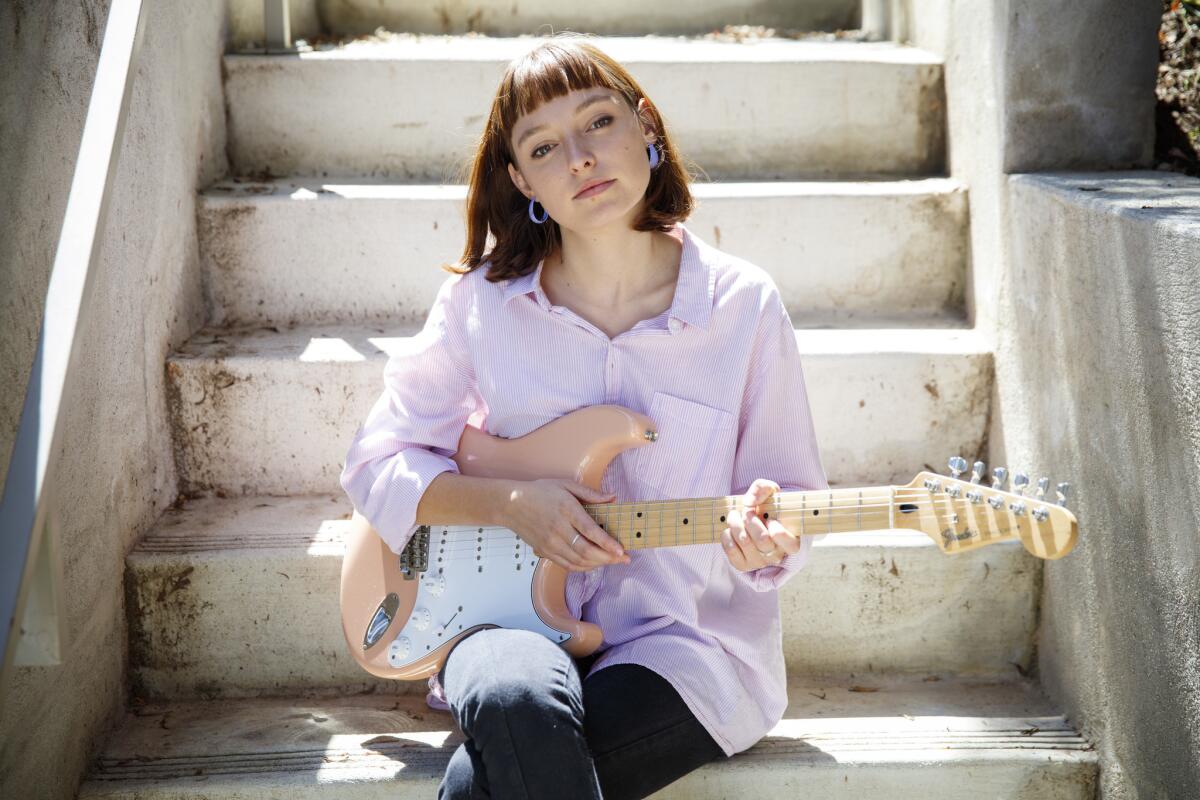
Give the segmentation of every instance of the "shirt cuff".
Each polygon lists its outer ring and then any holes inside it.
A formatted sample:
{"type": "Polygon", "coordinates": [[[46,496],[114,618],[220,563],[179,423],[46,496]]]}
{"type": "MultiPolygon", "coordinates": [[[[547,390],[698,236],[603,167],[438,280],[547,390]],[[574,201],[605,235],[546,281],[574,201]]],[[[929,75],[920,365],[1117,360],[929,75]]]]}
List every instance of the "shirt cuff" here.
{"type": "Polygon", "coordinates": [[[387,507],[396,511],[393,516],[381,520],[385,526],[375,525],[381,537],[390,549],[398,556],[421,525],[415,522],[416,511],[422,496],[434,478],[444,472],[460,473],[457,464],[451,459],[420,447],[410,447],[400,453],[395,473],[394,495],[387,507]]]}
{"type": "Polygon", "coordinates": [[[749,571],[735,571],[738,578],[756,591],[763,592],[777,590],[808,563],[814,542],[824,538],[827,534],[800,536],[800,549],[796,553],[787,555],[779,564],[765,566],[749,571]]]}

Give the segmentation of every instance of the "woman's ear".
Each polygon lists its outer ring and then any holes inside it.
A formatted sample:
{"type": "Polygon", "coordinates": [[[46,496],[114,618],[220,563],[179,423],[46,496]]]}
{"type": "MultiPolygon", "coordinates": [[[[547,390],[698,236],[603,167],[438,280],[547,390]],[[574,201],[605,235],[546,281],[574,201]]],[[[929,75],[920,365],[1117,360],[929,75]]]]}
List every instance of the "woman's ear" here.
{"type": "Polygon", "coordinates": [[[511,180],[521,193],[525,195],[527,199],[532,197],[532,191],[518,170],[509,161],[507,167],[511,180]]]}
{"type": "Polygon", "coordinates": [[[653,140],[658,138],[657,125],[651,112],[652,106],[647,98],[643,97],[639,99],[637,110],[637,116],[644,135],[650,135],[655,138],[646,144],[653,143],[653,140]]]}

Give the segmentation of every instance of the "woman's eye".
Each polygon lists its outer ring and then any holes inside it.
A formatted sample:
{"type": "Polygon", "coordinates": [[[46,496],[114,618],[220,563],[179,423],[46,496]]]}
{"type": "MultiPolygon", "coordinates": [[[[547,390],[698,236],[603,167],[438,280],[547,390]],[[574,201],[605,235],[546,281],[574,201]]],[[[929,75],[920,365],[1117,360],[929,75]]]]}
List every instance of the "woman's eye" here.
{"type": "MultiPolygon", "coordinates": [[[[542,145],[531,152],[531,157],[535,159],[542,157],[538,154],[545,148],[547,148],[551,145],[542,145]]],[[[592,124],[594,126],[598,123],[604,122],[610,124],[613,120],[613,116],[603,116],[594,121],[592,124]]],[[[601,127],[607,127],[607,125],[601,127]]]]}

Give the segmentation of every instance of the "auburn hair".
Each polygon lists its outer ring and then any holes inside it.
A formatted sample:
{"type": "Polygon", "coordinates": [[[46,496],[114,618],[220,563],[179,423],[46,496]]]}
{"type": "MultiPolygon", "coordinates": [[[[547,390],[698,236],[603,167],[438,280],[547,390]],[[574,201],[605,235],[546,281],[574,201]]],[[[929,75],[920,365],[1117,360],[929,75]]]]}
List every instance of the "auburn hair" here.
{"type": "MultiPolygon", "coordinates": [[[[522,115],[532,112],[543,103],[577,90],[600,87],[619,92],[633,112],[645,93],[625,68],[590,42],[582,41],[583,35],[569,32],[557,34],[510,62],[501,78],[473,158],[461,170],[468,173],[466,205],[466,245],[457,265],[442,264],[443,270],[466,275],[488,261],[487,280],[494,282],[527,274],[562,241],[558,223],[552,219],[541,225],[530,221],[528,214],[529,201],[514,184],[506,166],[517,161],[509,143],[514,126],[522,115]],[[494,246],[485,254],[489,231],[494,238],[494,246]]],[[[658,111],[651,101],[647,109],[658,131],[659,165],[651,171],[643,211],[633,223],[633,230],[667,232],[690,215],[694,202],[689,187],[690,176],[684,168],[658,111]]]]}

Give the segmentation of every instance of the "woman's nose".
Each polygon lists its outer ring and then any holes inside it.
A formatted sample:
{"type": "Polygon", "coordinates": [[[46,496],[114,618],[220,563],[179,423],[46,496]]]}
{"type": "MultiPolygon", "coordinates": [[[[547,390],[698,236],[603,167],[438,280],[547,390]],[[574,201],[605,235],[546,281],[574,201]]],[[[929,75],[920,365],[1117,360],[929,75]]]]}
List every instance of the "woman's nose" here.
{"type": "Polygon", "coordinates": [[[572,169],[577,170],[589,165],[594,165],[595,161],[594,155],[584,142],[575,140],[569,140],[564,145],[567,149],[570,165],[572,169]]]}

